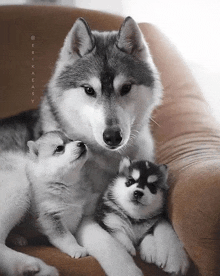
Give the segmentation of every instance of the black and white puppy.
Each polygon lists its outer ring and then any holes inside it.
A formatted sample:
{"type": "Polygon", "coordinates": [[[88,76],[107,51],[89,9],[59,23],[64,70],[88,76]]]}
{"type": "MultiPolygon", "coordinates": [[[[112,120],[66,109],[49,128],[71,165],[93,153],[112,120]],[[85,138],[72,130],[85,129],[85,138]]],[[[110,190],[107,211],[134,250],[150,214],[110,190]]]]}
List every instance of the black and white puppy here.
{"type": "Polygon", "coordinates": [[[117,176],[107,189],[104,194],[100,199],[95,214],[95,218],[98,223],[121,243],[125,246],[127,250],[131,255],[135,255],[136,251],[135,247],[140,246],[142,241],[146,235],[152,233],[155,226],[165,215],[165,205],[168,188],[167,182],[168,170],[166,165],[157,165],[148,161],[142,161],[132,162],[127,158],[123,158],[119,166],[119,172],[117,176]]]}

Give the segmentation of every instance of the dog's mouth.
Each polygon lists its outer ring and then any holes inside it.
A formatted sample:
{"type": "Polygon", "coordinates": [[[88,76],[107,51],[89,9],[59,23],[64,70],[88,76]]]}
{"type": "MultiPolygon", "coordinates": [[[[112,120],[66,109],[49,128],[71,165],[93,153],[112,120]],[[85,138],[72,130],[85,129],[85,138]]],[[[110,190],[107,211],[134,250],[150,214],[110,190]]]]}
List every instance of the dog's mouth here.
{"type": "Polygon", "coordinates": [[[109,145],[106,144],[104,145],[107,150],[114,151],[119,151],[123,149],[125,146],[126,148],[127,143],[129,139],[128,138],[125,142],[124,140],[118,145],[113,145],[115,146],[111,145],[113,146],[109,145]]]}
{"type": "Polygon", "coordinates": [[[83,149],[82,150],[76,160],[77,160],[85,156],[87,152],[87,148],[86,147],[83,149]]]}
{"type": "Polygon", "coordinates": [[[140,200],[136,199],[132,199],[131,202],[135,205],[144,205],[140,200]]]}
{"type": "Polygon", "coordinates": [[[116,151],[120,149],[122,147],[120,146],[106,146],[106,148],[112,151],[116,151]]]}
{"type": "Polygon", "coordinates": [[[132,198],[131,201],[134,205],[139,206],[147,207],[146,206],[148,205],[142,201],[140,200],[142,199],[138,199],[132,198]]]}
{"type": "Polygon", "coordinates": [[[76,158],[71,161],[71,163],[73,163],[80,160],[85,157],[86,157],[88,149],[87,151],[87,149],[86,145],[84,143],[80,142],[80,144],[78,154],[76,158]]]}

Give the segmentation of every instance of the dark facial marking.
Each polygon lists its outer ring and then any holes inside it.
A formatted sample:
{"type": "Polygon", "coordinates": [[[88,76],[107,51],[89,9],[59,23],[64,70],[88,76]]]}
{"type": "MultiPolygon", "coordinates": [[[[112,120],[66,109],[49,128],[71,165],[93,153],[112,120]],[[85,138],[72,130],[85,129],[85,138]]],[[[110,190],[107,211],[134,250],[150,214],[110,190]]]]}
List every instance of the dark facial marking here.
{"type": "Polygon", "coordinates": [[[131,177],[128,177],[126,182],[125,183],[127,187],[129,187],[137,182],[131,177]]]}
{"type": "Polygon", "coordinates": [[[113,83],[114,79],[114,75],[112,71],[111,73],[111,70],[106,69],[101,75],[102,92],[106,97],[110,97],[114,91],[113,83]]]}
{"type": "Polygon", "coordinates": [[[115,45],[117,34],[109,33],[109,35],[104,36],[100,33],[94,33],[93,35],[95,43],[95,46],[92,52],[80,58],[73,63],[73,65],[65,67],[61,73],[57,81],[57,85],[63,89],[67,89],[79,87],[82,83],[90,79],[94,75],[101,78],[103,94],[110,96],[113,90],[113,81],[115,76],[122,74],[126,77],[132,80],[135,84],[140,85],[144,85],[149,87],[153,85],[154,81],[153,73],[148,64],[144,61],[138,59],[134,56],[123,52],[118,49],[115,45]]]}
{"type": "Polygon", "coordinates": [[[147,186],[152,194],[156,194],[158,189],[159,189],[159,184],[161,177],[163,177],[162,173],[159,169],[159,166],[150,162],[148,162],[148,169],[146,166],[146,162],[144,161],[139,161],[131,165],[131,170],[136,169],[138,169],[140,172],[140,177],[137,182],[138,182],[138,186],[136,187],[143,189],[147,186]],[[159,180],[152,183],[148,183],[147,180],[150,175],[157,175],[158,179],[159,180]]]}

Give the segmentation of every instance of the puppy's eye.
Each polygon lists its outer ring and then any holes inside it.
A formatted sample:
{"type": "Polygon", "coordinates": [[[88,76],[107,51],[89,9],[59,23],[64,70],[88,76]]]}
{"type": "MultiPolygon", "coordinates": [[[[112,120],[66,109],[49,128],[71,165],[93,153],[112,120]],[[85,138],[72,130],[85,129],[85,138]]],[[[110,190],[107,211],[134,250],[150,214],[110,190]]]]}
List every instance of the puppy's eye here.
{"type": "Polygon", "coordinates": [[[65,149],[65,146],[64,145],[60,145],[58,146],[57,146],[54,152],[54,154],[60,154],[64,153],[65,149]]]}
{"type": "Polygon", "coordinates": [[[153,183],[148,183],[148,185],[147,185],[149,189],[152,194],[156,194],[157,192],[157,186],[153,183]]]}
{"type": "Polygon", "coordinates": [[[85,93],[90,96],[95,97],[96,97],[96,93],[94,89],[90,86],[84,85],[86,86],[83,86],[85,93]]]}
{"type": "Polygon", "coordinates": [[[134,184],[135,182],[135,180],[131,177],[129,177],[125,183],[127,187],[128,187],[134,184]]]}
{"type": "Polygon", "coordinates": [[[131,89],[132,85],[130,84],[124,84],[121,89],[121,96],[123,96],[129,93],[131,89]]]}

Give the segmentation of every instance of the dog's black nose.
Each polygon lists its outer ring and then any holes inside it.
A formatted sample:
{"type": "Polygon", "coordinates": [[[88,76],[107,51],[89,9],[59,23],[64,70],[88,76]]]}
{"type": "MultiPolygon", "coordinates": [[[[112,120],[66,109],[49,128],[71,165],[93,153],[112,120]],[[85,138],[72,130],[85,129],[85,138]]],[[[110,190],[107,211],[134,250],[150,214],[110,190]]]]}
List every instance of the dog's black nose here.
{"type": "Polygon", "coordinates": [[[79,147],[83,149],[85,148],[85,144],[84,143],[80,141],[80,142],[77,143],[77,147],[79,147]]]}
{"type": "Polygon", "coordinates": [[[109,128],[105,130],[103,134],[103,139],[106,144],[111,147],[115,147],[119,145],[121,143],[122,139],[121,131],[120,128],[109,128]]]}
{"type": "Polygon", "coordinates": [[[133,192],[135,193],[133,195],[136,200],[140,199],[143,197],[144,193],[141,191],[137,190],[133,192]]]}

